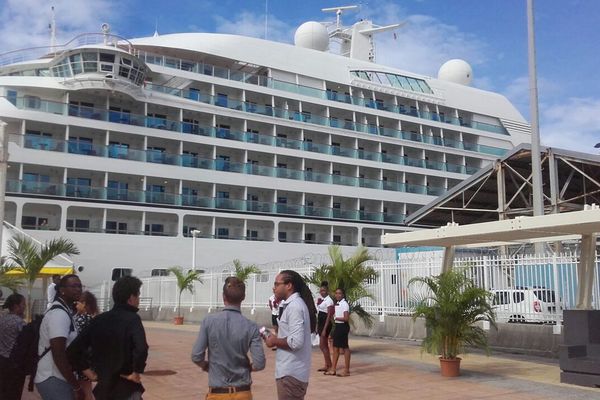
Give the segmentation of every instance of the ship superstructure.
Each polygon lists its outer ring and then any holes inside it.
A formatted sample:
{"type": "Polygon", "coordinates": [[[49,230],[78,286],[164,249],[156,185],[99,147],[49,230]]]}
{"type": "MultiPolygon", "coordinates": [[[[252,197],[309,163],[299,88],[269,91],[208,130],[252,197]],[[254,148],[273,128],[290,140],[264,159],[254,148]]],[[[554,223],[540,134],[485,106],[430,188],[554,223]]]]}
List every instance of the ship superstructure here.
{"type": "MultiPolygon", "coordinates": [[[[156,274],[173,265],[190,266],[192,241],[197,241],[197,267],[220,265],[236,258],[253,263],[302,258],[327,252],[328,245],[381,247],[381,234],[406,230],[403,220],[412,213],[520,143],[530,142],[529,125],[504,96],[443,79],[432,78],[313,48],[227,34],[193,33],[169,34],[129,40],[112,35],[105,26],[103,33],[83,35],[41,57],[28,57],[25,51],[0,56],[0,118],[9,137],[9,167],[7,175],[6,221],[41,240],[59,236],[71,237],[82,251],[75,259],[83,278],[93,283],[126,273],[156,274]]],[[[451,67],[451,74],[465,71],[451,67]]]]}

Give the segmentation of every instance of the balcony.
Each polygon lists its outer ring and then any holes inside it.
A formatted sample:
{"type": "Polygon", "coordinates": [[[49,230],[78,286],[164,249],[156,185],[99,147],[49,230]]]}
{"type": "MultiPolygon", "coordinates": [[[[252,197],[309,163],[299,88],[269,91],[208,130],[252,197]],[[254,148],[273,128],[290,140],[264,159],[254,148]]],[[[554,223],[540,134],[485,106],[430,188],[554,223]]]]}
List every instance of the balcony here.
{"type": "MultiPolygon", "coordinates": [[[[350,158],[358,158],[378,161],[383,156],[379,153],[371,153],[356,149],[282,138],[278,138],[268,135],[262,135],[257,133],[241,132],[223,128],[217,128],[159,118],[129,114],[127,119],[108,119],[109,122],[133,124],[133,121],[144,121],[134,124],[151,128],[168,130],[188,134],[198,134],[222,139],[276,146],[325,154],[332,154],[350,158]]],[[[423,135],[417,133],[392,130],[387,128],[378,128],[379,134],[417,142],[421,142],[498,156],[502,156],[507,150],[473,143],[456,141],[423,135]]],[[[61,141],[45,138],[27,138],[26,147],[54,151],[63,151],[61,141]]],[[[105,156],[108,150],[103,145],[77,144],[68,143],[69,152],[88,155],[105,156]]],[[[108,120],[103,116],[109,116],[114,111],[98,110],[98,112],[82,111],[78,109],[78,113],[72,112],[73,116],[103,120],[108,120]]],[[[347,123],[346,129],[370,132],[370,128],[365,125],[347,123]]],[[[52,104],[66,106],[61,103],[55,103],[40,99],[40,110],[61,108],[57,107],[51,107],[52,104]]],[[[310,122],[325,121],[322,117],[312,116],[310,122]]],[[[23,98],[17,98],[17,107],[23,108],[23,98]]],[[[113,150],[111,157],[121,158],[121,152],[117,151],[115,156],[113,150]]],[[[273,107],[265,107],[266,112],[272,113],[273,107]]],[[[414,166],[428,168],[423,164],[415,164],[414,166]]],[[[329,124],[324,122],[325,127],[329,124]]]]}

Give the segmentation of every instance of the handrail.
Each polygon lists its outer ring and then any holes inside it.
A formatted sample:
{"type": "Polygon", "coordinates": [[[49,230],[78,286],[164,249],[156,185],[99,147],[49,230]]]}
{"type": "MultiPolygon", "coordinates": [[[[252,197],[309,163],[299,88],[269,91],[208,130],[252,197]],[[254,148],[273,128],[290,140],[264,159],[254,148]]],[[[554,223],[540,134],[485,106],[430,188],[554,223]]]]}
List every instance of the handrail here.
{"type": "Polygon", "coordinates": [[[106,187],[46,182],[33,182],[15,179],[7,179],[6,189],[7,193],[23,193],[55,197],[78,198],[112,201],[181,206],[201,209],[222,210],[228,210],[264,214],[310,216],[331,219],[393,223],[403,223],[406,214],[400,214],[371,211],[366,211],[309,205],[272,202],[266,202],[238,199],[224,199],[224,198],[141,190],[119,189],[106,187]]]}
{"type": "Polygon", "coordinates": [[[114,48],[119,47],[119,42],[126,42],[128,46],[128,53],[134,54],[134,46],[129,40],[119,35],[89,32],[90,33],[83,33],[76,36],[66,43],[61,45],[49,46],[40,46],[22,49],[13,50],[8,52],[0,53],[0,66],[3,66],[26,61],[39,57],[39,52],[46,51],[45,55],[48,56],[56,57],[73,48],[80,46],[97,44],[103,42],[110,43],[114,48]],[[32,52],[36,51],[38,55],[30,58],[20,57],[13,57],[16,54],[32,52]],[[92,41],[87,39],[96,37],[101,37],[102,40],[92,41]],[[105,39],[111,38],[118,39],[112,42],[105,39]],[[78,42],[74,45],[72,44],[78,42]]]}
{"type": "Polygon", "coordinates": [[[467,122],[460,118],[447,116],[432,112],[427,112],[419,110],[406,110],[403,106],[386,103],[364,98],[331,92],[324,90],[292,83],[277,80],[272,78],[254,74],[236,71],[230,69],[209,64],[196,62],[173,57],[165,56],[143,51],[138,56],[148,64],[152,64],[220,78],[265,86],[270,88],[327,100],[362,106],[375,109],[412,116],[438,122],[442,122],[505,135],[509,134],[503,126],[475,121],[467,122]]]}
{"type": "MultiPolygon", "coordinates": [[[[68,105],[68,115],[82,118],[107,121],[108,122],[174,131],[186,134],[192,134],[266,145],[289,148],[353,158],[377,161],[464,174],[472,174],[477,172],[478,168],[463,165],[409,157],[349,148],[285,138],[281,138],[252,132],[243,132],[186,122],[173,121],[165,119],[90,107],[68,105]]],[[[42,110],[54,113],[65,114],[65,108],[68,104],[42,100],[32,102],[35,107],[27,107],[26,98],[11,99],[18,108],[42,110]]],[[[479,145],[463,142],[455,143],[451,140],[445,139],[439,143],[447,147],[467,149],[473,151],[488,149],[479,145]]],[[[402,132],[401,139],[412,140],[415,134],[402,132]]],[[[495,148],[489,147],[488,152],[496,153],[495,148]]],[[[415,140],[421,142],[424,138],[414,138],[415,140]]],[[[103,146],[94,144],[95,147],[101,148],[103,146]]],[[[381,135],[388,136],[384,130],[381,135]]]]}
{"type": "MultiPolygon", "coordinates": [[[[297,112],[270,106],[262,106],[249,102],[245,102],[232,99],[224,99],[194,91],[185,91],[174,89],[170,94],[203,103],[245,112],[283,119],[354,131],[436,145],[444,147],[460,149],[498,156],[504,155],[507,150],[490,146],[444,138],[424,135],[417,133],[404,131],[347,121],[342,122],[337,120],[316,115],[307,115],[297,112]]],[[[191,123],[130,113],[120,113],[123,117],[124,121],[112,121],[110,117],[119,113],[94,107],[78,106],[26,96],[8,99],[18,108],[25,109],[33,109],[48,112],[63,114],[68,110],[69,115],[113,122],[142,126],[185,133],[195,133],[184,131],[191,126],[201,127],[199,125],[191,123]],[[75,110],[75,113],[71,113],[71,109],[75,110]],[[26,104],[25,100],[32,102],[26,104]]],[[[147,89],[152,90],[156,87],[158,92],[164,93],[164,88],[159,86],[147,85],[147,89]]]]}
{"type": "MultiPolygon", "coordinates": [[[[239,163],[217,159],[204,159],[196,156],[162,153],[151,150],[126,149],[83,142],[73,141],[65,141],[29,135],[25,135],[24,147],[37,150],[64,152],[94,156],[123,159],[134,161],[152,162],[156,163],[211,170],[283,178],[348,186],[363,187],[393,191],[426,194],[445,192],[445,188],[417,184],[393,182],[359,177],[333,174],[287,168],[255,165],[251,163],[239,163]]],[[[21,135],[12,134],[11,137],[19,139],[21,135]]]]}

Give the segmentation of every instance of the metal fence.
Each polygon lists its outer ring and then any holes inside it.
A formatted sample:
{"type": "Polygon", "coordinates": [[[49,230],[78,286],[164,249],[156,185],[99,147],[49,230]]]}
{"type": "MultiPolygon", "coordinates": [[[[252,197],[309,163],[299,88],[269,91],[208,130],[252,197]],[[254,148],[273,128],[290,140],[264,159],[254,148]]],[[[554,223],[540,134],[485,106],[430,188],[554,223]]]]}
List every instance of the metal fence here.
{"type": "MultiPolygon", "coordinates": [[[[562,323],[562,310],[574,308],[578,284],[577,277],[577,266],[579,259],[578,254],[560,254],[504,257],[498,256],[481,256],[455,259],[453,267],[462,269],[479,286],[493,293],[498,322],[527,322],[562,323]]],[[[374,262],[370,264],[378,273],[378,277],[367,283],[367,288],[372,298],[361,299],[360,303],[370,313],[384,318],[388,315],[409,315],[416,300],[425,294],[423,287],[409,283],[412,278],[439,274],[441,270],[441,255],[428,253],[424,254],[414,253],[393,263],[374,262]]],[[[181,299],[181,309],[208,308],[222,307],[221,291],[225,278],[230,275],[229,271],[202,273],[202,282],[194,283],[194,293],[184,292],[181,299]]],[[[141,304],[141,309],[153,307],[176,309],[178,292],[175,278],[171,276],[143,278],[141,297],[145,299],[141,304]]],[[[267,308],[268,299],[272,293],[273,280],[281,268],[263,269],[261,274],[252,275],[247,282],[246,299],[242,306],[254,310],[267,308]]],[[[100,299],[101,307],[105,309],[109,306],[110,283],[106,283],[93,291],[100,299]]],[[[599,308],[600,290],[598,268],[600,260],[596,257],[596,278],[593,295],[593,308],[599,308]]],[[[310,274],[315,266],[306,265],[294,269],[301,274],[310,274]]]]}

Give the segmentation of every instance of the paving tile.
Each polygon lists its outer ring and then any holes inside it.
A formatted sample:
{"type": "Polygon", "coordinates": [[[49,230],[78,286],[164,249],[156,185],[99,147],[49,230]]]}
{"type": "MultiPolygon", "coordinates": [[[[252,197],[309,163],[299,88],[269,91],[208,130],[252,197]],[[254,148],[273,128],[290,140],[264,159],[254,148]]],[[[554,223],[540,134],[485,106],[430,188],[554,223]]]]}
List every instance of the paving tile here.
{"type": "MultiPolygon", "coordinates": [[[[306,399],[341,398],[351,400],[356,399],[379,400],[400,399],[447,400],[496,399],[527,400],[600,399],[600,389],[590,389],[560,384],[557,360],[528,357],[505,356],[496,354],[491,357],[478,354],[470,354],[463,358],[462,365],[463,376],[456,378],[444,378],[440,376],[437,358],[421,353],[417,342],[356,337],[351,337],[350,343],[352,350],[351,377],[326,376],[315,370],[322,365],[322,356],[318,349],[314,349],[309,388],[306,399]]],[[[207,388],[207,375],[191,362],[190,353],[198,331],[198,325],[175,326],[165,322],[145,322],[150,349],[147,372],[142,379],[147,390],[143,400],[179,400],[204,398],[207,388]]],[[[253,374],[253,392],[255,400],[269,400],[276,399],[274,376],[275,353],[266,348],[267,364],[266,370],[253,374]]],[[[23,400],[40,400],[38,393],[24,393],[23,400]]]]}

